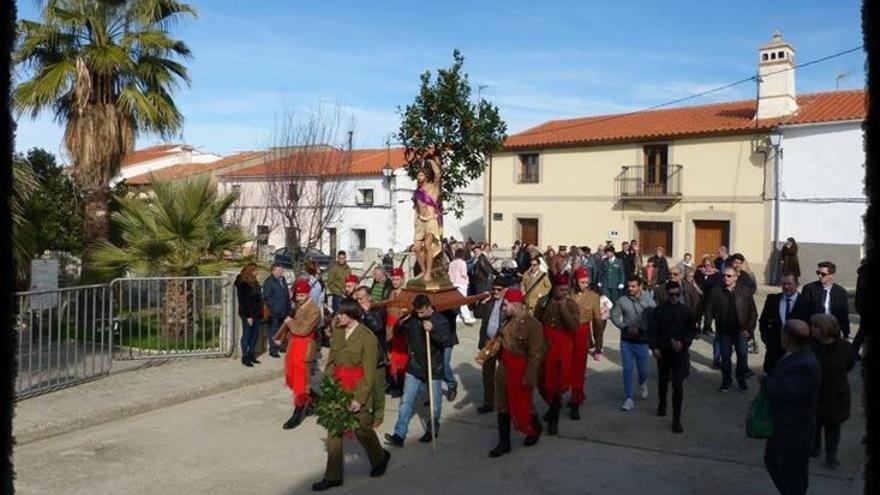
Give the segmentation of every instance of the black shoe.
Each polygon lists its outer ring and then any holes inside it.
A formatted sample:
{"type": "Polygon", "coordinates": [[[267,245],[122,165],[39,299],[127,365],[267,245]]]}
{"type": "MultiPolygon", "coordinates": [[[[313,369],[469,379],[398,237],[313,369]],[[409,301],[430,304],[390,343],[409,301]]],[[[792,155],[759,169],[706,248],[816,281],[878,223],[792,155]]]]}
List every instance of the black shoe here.
{"type": "Polygon", "coordinates": [[[492,406],[482,405],[484,406],[479,406],[477,409],[477,413],[483,415],[481,414],[485,414],[490,413],[494,411],[494,409],[492,406]]]}
{"type": "Polygon", "coordinates": [[[551,407],[548,412],[547,419],[547,435],[558,435],[558,429],[559,407],[551,407]]]}
{"type": "Polygon", "coordinates": [[[386,444],[391,446],[398,447],[404,447],[404,439],[396,434],[390,434],[386,433],[384,436],[386,444]]]}
{"type": "Polygon", "coordinates": [[[537,435],[540,435],[544,430],[543,426],[541,422],[538,418],[537,415],[532,415],[532,420],[531,418],[533,428],[534,428],[537,433],[537,435]]]}
{"type": "Polygon", "coordinates": [[[402,390],[396,388],[392,388],[389,394],[391,398],[399,398],[403,396],[402,390]]]}
{"type": "Polygon", "coordinates": [[[716,369],[714,370],[720,369],[721,366],[720,361],[713,361],[712,365],[712,369],[716,369]]]}
{"type": "Polygon", "coordinates": [[[241,360],[242,365],[246,366],[247,367],[253,367],[253,365],[251,361],[246,357],[242,357],[241,360]]]}
{"type": "Polygon", "coordinates": [[[666,408],[665,404],[660,404],[662,405],[659,405],[656,411],[656,415],[660,417],[665,417],[666,415],[666,408]]]}
{"type": "Polygon", "coordinates": [[[280,355],[278,350],[271,350],[269,353],[270,356],[274,358],[280,358],[280,355]]]}
{"type": "Polygon", "coordinates": [[[755,374],[754,371],[750,370],[749,369],[746,373],[745,378],[748,379],[754,378],[755,374]]]}
{"type": "Polygon", "coordinates": [[[384,455],[382,461],[376,466],[372,468],[370,473],[370,477],[378,477],[383,476],[385,472],[389,463],[391,456],[389,451],[383,449],[384,455]]]}
{"type": "Polygon", "coordinates": [[[730,386],[728,385],[721,385],[723,386],[719,387],[719,392],[725,393],[730,391],[730,386]]]}
{"type": "Polygon", "coordinates": [[[283,429],[286,430],[293,429],[300,425],[305,417],[305,408],[301,407],[296,407],[292,415],[283,425],[283,429]]]}
{"type": "Polygon", "coordinates": [[[261,363],[257,358],[252,356],[250,359],[250,362],[254,364],[261,364],[261,363]]]}
{"type": "Polygon", "coordinates": [[[305,409],[305,413],[304,416],[307,417],[311,416],[315,414],[316,404],[314,400],[308,404],[305,409]]]}
{"type": "Polygon", "coordinates": [[[511,448],[510,444],[506,444],[506,445],[499,441],[499,444],[489,452],[489,458],[496,458],[508,453],[511,452],[511,448]]]}
{"type": "Polygon", "coordinates": [[[524,441],[524,446],[528,447],[533,446],[538,443],[540,436],[541,435],[533,435],[531,436],[527,436],[524,441]]]}
{"type": "Polygon", "coordinates": [[[342,480],[334,481],[330,481],[325,479],[312,485],[312,491],[316,491],[316,492],[328,490],[328,489],[340,486],[342,486],[343,482],[342,480]]]}
{"type": "MultiPolygon", "coordinates": [[[[427,431],[422,435],[424,436],[420,437],[418,441],[422,443],[430,443],[432,440],[431,431],[427,431]]],[[[439,436],[439,427],[435,427],[434,432],[434,438],[440,437],[439,436]]]]}
{"type": "Polygon", "coordinates": [[[575,420],[576,421],[580,419],[579,409],[579,405],[570,405],[569,408],[569,416],[571,420],[575,420]]]}
{"type": "Polygon", "coordinates": [[[675,433],[682,433],[683,431],[683,427],[680,421],[675,420],[672,424],[672,431],[675,433]]]}
{"type": "Polygon", "coordinates": [[[738,389],[740,392],[744,392],[748,391],[748,386],[746,382],[744,381],[738,383],[738,389]]]}
{"type": "Polygon", "coordinates": [[[453,386],[448,388],[445,394],[446,399],[450,402],[454,401],[457,396],[457,386],[453,386]]]}
{"type": "Polygon", "coordinates": [[[834,457],[826,456],[826,459],[824,464],[826,468],[830,469],[834,470],[833,469],[837,468],[840,464],[838,460],[834,457]]]}

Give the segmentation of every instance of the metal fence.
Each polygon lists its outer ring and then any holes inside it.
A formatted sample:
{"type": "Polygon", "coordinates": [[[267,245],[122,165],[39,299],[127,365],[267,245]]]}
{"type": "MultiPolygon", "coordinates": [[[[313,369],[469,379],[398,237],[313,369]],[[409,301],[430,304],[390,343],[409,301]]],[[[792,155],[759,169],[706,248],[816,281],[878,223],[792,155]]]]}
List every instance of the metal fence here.
{"type": "Polygon", "coordinates": [[[230,277],[211,277],[123,278],[106,285],[93,285],[41,291],[21,292],[14,295],[14,323],[18,334],[16,396],[19,400],[73,385],[108,374],[114,360],[157,359],[198,356],[230,356],[234,351],[235,292],[230,277]]]}
{"type": "Polygon", "coordinates": [[[228,277],[165,277],[161,278],[127,278],[113,280],[109,289],[113,297],[112,314],[115,323],[114,340],[114,358],[119,360],[172,358],[190,356],[231,355],[234,350],[234,290],[228,277]]]}
{"type": "Polygon", "coordinates": [[[60,289],[17,293],[14,297],[15,311],[14,321],[18,331],[16,397],[22,399],[89,380],[109,373],[111,367],[112,327],[109,304],[108,285],[92,285],[60,289]]]}

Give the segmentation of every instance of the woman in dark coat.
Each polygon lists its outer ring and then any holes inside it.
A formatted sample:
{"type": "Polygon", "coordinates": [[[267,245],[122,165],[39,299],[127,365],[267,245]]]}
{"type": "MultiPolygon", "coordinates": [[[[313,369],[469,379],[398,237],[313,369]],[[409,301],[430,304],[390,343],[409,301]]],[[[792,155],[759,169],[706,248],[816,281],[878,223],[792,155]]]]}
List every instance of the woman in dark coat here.
{"type": "Polygon", "coordinates": [[[257,263],[249,263],[243,267],[234,284],[236,289],[238,302],[238,313],[242,321],[241,354],[241,361],[244,366],[251,367],[259,362],[256,358],[254,351],[260,331],[259,326],[262,318],[263,302],[261,287],[256,277],[257,263]]]}
{"type": "Polygon", "coordinates": [[[817,425],[813,457],[818,457],[821,450],[821,430],[825,430],[826,452],[825,466],[832,469],[838,466],[837,453],[842,423],[849,419],[851,396],[847,374],[855,366],[855,357],[850,343],[840,338],[839,326],[835,317],[821,313],[813,315],[810,319],[811,333],[813,339],[812,346],[820,366],[821,382],[818,401],[817,425]]]}
{"type": "Polygon", "coordinates": [[[789,275],[793,275],[798,278],[800,277],[800,272],[798,256],[798,247],[794,238],[789,237],[780,252],[780,259],[782,274],[782,276],[789,275]]]}

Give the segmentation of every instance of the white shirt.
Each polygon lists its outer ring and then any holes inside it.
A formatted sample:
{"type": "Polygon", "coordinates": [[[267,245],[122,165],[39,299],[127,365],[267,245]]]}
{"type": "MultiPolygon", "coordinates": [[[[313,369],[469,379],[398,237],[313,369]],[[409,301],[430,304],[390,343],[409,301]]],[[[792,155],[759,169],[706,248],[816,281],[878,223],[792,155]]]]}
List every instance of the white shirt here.
{"type": "Polygon", "coordinates": [[[786,299],[790,299],[789,308],[790,312],[793,309],[799,294],[796,292],[790,296],[786,296],[785,294],[781,294],[779,305],[779,310],[780,320],[784,326],[787,321],[786,308],[786,299]]]}
{"type": "Polygon", "coordinates": [[[499,315],[503,301],[500,297],[499,299],[495,300],[493,304],[493,308],[490,314],[489,319],[487,323],[486,334],[488,338],[492,338],[496,335],[499,328],[499,315]]]}
{"type": "Polygon", "coordinates": [[[345,340],[349,340],[348,339],[356,328],[357,328],[357,325],[353,325],[345,328],[345,340]]]}

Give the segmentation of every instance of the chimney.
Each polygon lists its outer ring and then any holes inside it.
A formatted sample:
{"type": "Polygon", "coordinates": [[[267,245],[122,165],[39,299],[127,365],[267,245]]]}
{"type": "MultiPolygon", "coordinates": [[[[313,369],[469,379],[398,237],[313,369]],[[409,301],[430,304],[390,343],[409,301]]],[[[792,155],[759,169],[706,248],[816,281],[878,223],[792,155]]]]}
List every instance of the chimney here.
{"type": "Polygon", "coordinates": [[[192,157],[193,147],[185,144],[180,147],[181,150],[179,155],[181,164],[188,164],[192,163],[192,157]]]}
{"type": "Polygon", "coordinates": [[[784,41],[780,32],[776,30],[770,42],[759,49],[758,85],[758,94],[757,119],[769,119],[787,116],[796,112],[797,108],[795,85],[795,50],[790,44],[784,41]]]}

